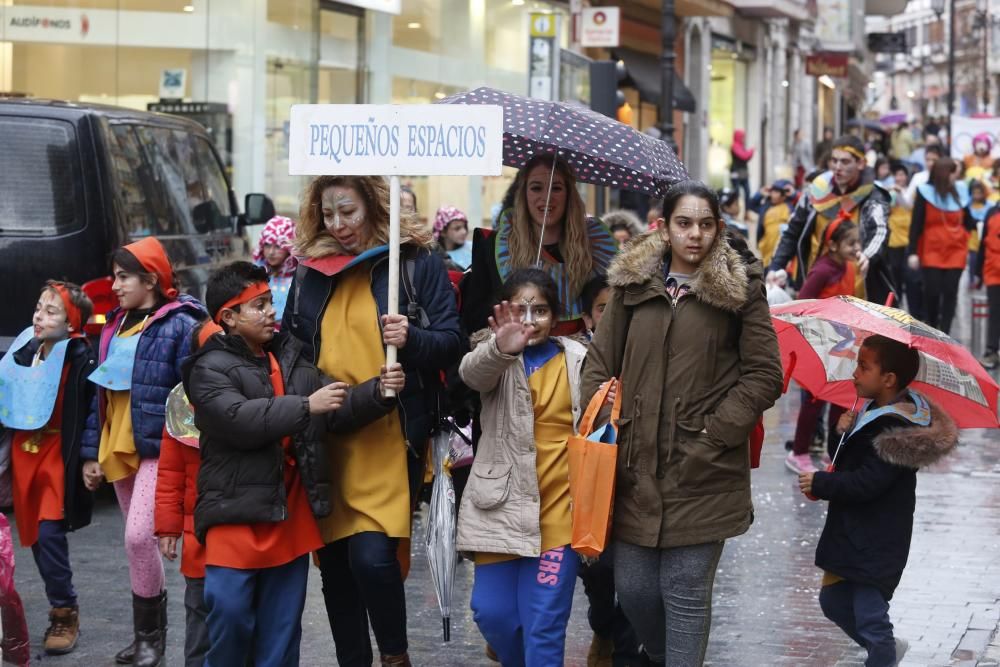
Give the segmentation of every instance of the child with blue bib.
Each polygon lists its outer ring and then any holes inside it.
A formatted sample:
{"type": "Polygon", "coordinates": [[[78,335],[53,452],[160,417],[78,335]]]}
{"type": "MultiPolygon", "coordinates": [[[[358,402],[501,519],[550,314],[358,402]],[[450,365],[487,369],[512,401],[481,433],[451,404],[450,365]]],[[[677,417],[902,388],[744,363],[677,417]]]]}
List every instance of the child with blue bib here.
{"type": "Polygon", "coordinates": [[[100,337],[99,364],[89,379],[99,387],[83,449],[84,476],[89,488],[97,488],[102,478],[112,483],[125,519],[125,544],[133,602],[134,643],[115,655],[117,663],[145,667],[157,667],[162,660],[167,624],[164,572],[154,528],[155,489],[167,394],[181,381],[181,363],[189,356],[193,329],[205,316],[204,308],[195,298],[178,292],[174,285],[173,268],[163,247],[155,237],[147,237],[117,250],[112,256],[114,281],[112,289],[120,305],[109,313],[100,337]]]}
{"type": "Polygon", "coordinates": [[[76,284],[48,281],[40,294],[31,325],[18,336],[0,362],[0,423],[11,432],[12,495],[17,528],[22,546],[30,547],[50,602],[49,626],[44,635],[44,650],[51,655],[67,654],[75,649],[79,634],[78,601],[72,580],[67,533],[90,524],[93,498],[82,479],[81,440],[94,390],[87,377],[95,367],[95,355],[82,330],[93,309],[91,301],[76,284]]]}

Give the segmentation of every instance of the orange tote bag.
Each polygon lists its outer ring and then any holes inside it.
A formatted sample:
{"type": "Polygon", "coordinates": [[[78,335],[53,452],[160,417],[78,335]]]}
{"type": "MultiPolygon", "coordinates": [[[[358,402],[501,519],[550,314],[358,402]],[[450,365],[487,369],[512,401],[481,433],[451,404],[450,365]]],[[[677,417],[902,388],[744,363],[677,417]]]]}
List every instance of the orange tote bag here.
{"type": "Polygon", "coordinates": [[[617,426],[621,408],[622,395],[620,381],[613,379],[595,394],[585,412],[579,426],[579,433],[569,438],[568,443],[570,493],[572,500],[572,549],[585,556],[598,557],[606,548],[609,540],[613,505],[617,454],[617,426]],[[611,422],[595,431],[593,425],[612,388],[617,390],[611,413],[611,422]]]}

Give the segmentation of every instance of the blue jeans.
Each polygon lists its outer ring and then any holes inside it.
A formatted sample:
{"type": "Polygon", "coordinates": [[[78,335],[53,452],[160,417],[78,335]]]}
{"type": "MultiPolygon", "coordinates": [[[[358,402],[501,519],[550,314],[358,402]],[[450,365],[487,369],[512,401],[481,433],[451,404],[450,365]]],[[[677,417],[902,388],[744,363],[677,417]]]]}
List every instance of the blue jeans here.
{"type": "Polygon", "coordinates": [[[339,664],[344,667],[369,667],[374,660],[369,636],[369,619],[380,652],[386,656],[400,655],[407,652],[406,609],[402,576],[397,554],[399,538],[391,538],[380,532],[362,532],[326,545],[317,552],[323,585],[323,595],[339,664]]]}
{"type": "Polygon", "coordinates": [[[888,615],[889,603],[881,592],[874,586],[846,581],[841,581],[822,588],[819,597],[820,604],[825,616],[836,624],[853,640],[868,651],[868,657],[865,663],[865,667],[890,667],[896,664],[896,650],[892,624],[888,615]]]}
{"type": "Polygon", "coordinates": [[[567,546],[552,549],[535,558],[524,557],[509,561],[476,566],[471,602],[474,618],[483,636],[496,653],[503,667],[547,667],[564,664],[565,636],[571,612],[574,588],[579,567],[579,557],[567,546]]]}
{"type": "Polygon", "coordinates": [[[65,527],[63,521],[44,520],[39,523],[38,539],[31,549],[38,570],[44,582],[47,597],[51,607],[58,608],[75,607],[78,601],[72,582],[72,573],[65,527]]]}
{"type": "Polygon", "coordinates": [[[257,667],[296,667],[299,663],[301,632],[301,618],[304,607],[309,564],[309,555],[304,555],[286,564],[273,568],[246,570],[207,565],[204,586],[204,601],[208,611],[207,620],[210,645],[205,662],[206,667],[225,667],[244,665],[252,648],[257,667]]]}

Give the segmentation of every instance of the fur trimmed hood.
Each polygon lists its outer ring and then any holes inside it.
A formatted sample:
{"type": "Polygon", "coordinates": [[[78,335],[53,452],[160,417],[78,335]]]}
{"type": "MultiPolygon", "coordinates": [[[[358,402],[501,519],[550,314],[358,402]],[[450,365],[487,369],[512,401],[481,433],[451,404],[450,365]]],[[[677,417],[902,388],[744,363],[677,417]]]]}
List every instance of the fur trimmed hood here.
{"type": "Polygon", "coordinates": [[[958,428],[950,417],[935,404],[929,401],[932,422],[927,426],[908,425],[888,430],[875,437],[874,444],[875,451],[882,460],[892,464],[918,469],[933,464],[948,454],[958,445],[958,428]]]}
{"type": "MultiPolygon", "coordinates": [[[[717,240],[714,246],[695,273],[691,285],[691,292],[702,302],[729,312],[738,312],[748,300],[751,280],[761,281],[764,269],[758,259],[748,264],[736,249],[731,247],[726,236],[722,235],[717,240]]],[[[612,263],[608,272],[608,281],[611,286],[619,289],[647,284],[655,278],[662,284],[664,257],[669,249],[660,231],[652,230],[626,244],[621,253],[612,263]]]]}

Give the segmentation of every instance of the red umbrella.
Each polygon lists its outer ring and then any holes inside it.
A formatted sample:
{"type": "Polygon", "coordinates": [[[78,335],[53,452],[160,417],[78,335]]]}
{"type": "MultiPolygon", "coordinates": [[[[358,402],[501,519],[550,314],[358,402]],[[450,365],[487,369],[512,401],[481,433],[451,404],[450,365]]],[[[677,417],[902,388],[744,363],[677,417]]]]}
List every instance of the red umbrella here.
{"type": "Polygon", "coordinates": [[[877,334],[902,342],[920,351],[921,368],[912,386],[948,412],[960,428],[995,428],[999,426],[997,415],[998,385],[965,347],[953,338],[915,319],[904,311],[849,296],[837,296],[821,300],[799,300],[771,308],[772,319],[777,333],[785,372],[817,398],[848,408],[855,404],[857,397],[852,378],[861,344],[867,336],[877,334]]]}

